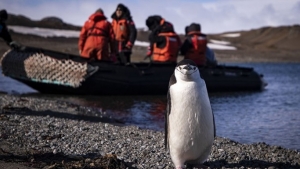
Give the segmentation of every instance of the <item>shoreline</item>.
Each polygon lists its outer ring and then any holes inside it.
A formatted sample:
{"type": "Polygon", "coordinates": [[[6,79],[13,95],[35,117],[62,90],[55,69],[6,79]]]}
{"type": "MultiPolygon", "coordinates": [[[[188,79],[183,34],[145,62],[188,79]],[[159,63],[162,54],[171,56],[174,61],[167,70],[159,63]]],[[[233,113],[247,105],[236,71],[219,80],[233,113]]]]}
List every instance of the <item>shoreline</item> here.
{"type": "MultiPolygon", "coordinates": [[[[270,63],[300,63],[300,50],[291,50],[269,49],[258,49],[249,47],[249,48],[233,50],[214,50],[215,56],[219,64],[230,63],[253,63],[257,62],[270,63]]],[[[52,37],[46,38],[38,36],[27,34],[23,34],[11,32],[12,39],[19,43],[24,45],[29,46],[51,50],[76,55],[78,55],[78,48],[77,44],[78,42],[78,38],[52,37]]],[[[131,57],[132,62],[148,62],[148,60],[144,61],[144,57],[147,52],[147,47],[138,46],[134,46],[131,57]]],[[[0,57],[10,48],[3,40],[0,40],[0,57]]],[[[178,59],[182,59],[182,56],[179,56],[178,59]]]]}
{"type": "MultiPolygon", "coordinates": [[[[164,132],[142,129],[135,126],[126,126],[110,117],[106,114],[90,107],[85,107],[67,102],[34,98],[26,96],[16,96],[4,94],[0,94],[0,124],[1,129],[0,140],[0,166],[20,166],[25,167],[19,169],[40,168],[84,168],[100,168],[103,166],[109,166],[112,168],[173,168],[173,164],[168,152],[164,148],[164,132]]],[[[210,158],[204,164],[212,168],[300,168],[300,150],[287,149],[280,146],[274,146],[264,143],[242,144],[227,138],[216,137],[210,158]]]]}

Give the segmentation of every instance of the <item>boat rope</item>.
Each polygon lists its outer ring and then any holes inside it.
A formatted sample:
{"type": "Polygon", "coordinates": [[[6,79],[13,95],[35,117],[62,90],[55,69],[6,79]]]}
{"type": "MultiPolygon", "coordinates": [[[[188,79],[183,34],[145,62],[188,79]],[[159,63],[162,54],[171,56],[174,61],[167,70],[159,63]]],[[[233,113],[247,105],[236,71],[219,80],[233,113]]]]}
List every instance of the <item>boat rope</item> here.
{"type": "Polygon", "coordinates": [[[68,86],[76,88],[82,85],[83,80],[84,81],[98,70],[98,66],[92,66],[87,63],[76,62],[72,60],[68,59],[57,59],[49,56],[39,51],[21,51],[13,49],[9,49],[0,59],[0,63],[2,68],[2,73],[6,76],[12,77],[13,78],[44,83],[48,83],[68,86]]]}

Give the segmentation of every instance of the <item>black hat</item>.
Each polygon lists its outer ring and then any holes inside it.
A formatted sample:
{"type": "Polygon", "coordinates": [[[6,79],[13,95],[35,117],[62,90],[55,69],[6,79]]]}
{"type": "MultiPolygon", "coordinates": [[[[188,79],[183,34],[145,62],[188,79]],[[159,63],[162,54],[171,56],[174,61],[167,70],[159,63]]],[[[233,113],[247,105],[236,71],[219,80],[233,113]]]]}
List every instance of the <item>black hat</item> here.
{"type": "Polygon", "coordinates": [[[124,11],[126,9],[124,8],[128,8],[126,6],[121,3],[117,5],[117,9],[121,9],[119,10],[124,11]]]}
{"type": "Polygon", "coordinates": [[[153,29],[160,24],[160,22],[162,19],[162,17],[158,15],[151,15],[153,16],[149,16],[146,20],[146,26],[149,27],[147,28],[151,30],[153,29]]]}
{"type": "MultiPolygon", "coordinates": [[[[122,16],[124,16],[128,18],[131,18],[131,14],[129,9],[128,8],[128,7],[121,3],[119,5],[118,3],[116,10],[120,9],[122,12],[122,16]]],[[[116,16],[115,11],[112,15],[112,18],[115,18],[116,16]]]]}
{"type": "Polygon", "coordinates": [[[4,8],[3,10],[0,10],[0,19],[3,20],[7,20],[8,16],[7,12],[4,8]]]}
{"type": "Polygon", "coordinates": [[[189,26],[186,26],[185,29],[185,35],[189,34],[188,33],[189,26]]]}
{"type": "Polygon", "coordinates": [[[191,25],[189,26],[187,31],[189,32],[196,31],[201,31],[201,25],[197,23],[191,23],[191,25]]]}

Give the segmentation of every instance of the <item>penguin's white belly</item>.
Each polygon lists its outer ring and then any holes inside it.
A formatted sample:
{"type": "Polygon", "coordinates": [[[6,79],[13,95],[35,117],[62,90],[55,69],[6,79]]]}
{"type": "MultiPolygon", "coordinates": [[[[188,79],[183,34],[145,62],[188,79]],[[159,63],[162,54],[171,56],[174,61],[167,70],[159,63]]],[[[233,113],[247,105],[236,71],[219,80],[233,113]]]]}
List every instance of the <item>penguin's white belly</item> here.
{"type": "Polygon", "coordinates": [[[177,158],[186,161],[194,160],[198,160],[202,162],[206,160],[210,153],[212,144],[214,139],[214,134],[213,117],[210,104],[205,85],[203,86],[197,86],[197,84],[192,82],[188,82],[184,84],[177,84],[173,85],[170,89],[171,99],[171,112],[169,118],[169,140],[170,152],[172,159],[176,161],[177,158]]]}

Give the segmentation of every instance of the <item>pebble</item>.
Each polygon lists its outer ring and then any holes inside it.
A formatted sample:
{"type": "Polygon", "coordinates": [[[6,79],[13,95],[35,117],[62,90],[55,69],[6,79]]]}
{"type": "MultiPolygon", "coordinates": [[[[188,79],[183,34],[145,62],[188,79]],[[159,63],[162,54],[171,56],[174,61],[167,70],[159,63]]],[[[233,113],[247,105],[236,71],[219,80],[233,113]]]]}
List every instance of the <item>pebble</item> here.
{"type": "MultiPolygon", "coordinates": [[[[165,149],[164,144],[164,132],[142,129],[135,126],[115,125],[117,123],[106,114],[93,109],[61,101],[57,101],[20,96],[16,96],[1,94],[0,101],[0,142],[6,142],[12,145],[18,145],[23,148],[43,152],[50,152],[54,154],[61,153],[65,155],[79,158],[89,156],[90,158],[86,158],[84,162],[92,164],[90,157],[103,156],[109,154],[116,154],[119,159],[129,163],[133,163],[132,166],[139,169],[146,168],[146,169],[155,168],[161,169],[174,167],[169,154],[165,149]],[[94,113],[98,113],[97,118],[94,113]],[[86,118],[82,118],[84,114],[86,118]]],[[[251,144],[242,144],[226,138],[216,137],[210,157],[204,164],[210,168],[266,168],[270,169],[285,168],[300,168],[300,153],[296,150],[286,149],[279,146],[274,146],[268,145],[264,142],[251,144]]]]}

